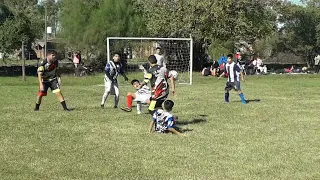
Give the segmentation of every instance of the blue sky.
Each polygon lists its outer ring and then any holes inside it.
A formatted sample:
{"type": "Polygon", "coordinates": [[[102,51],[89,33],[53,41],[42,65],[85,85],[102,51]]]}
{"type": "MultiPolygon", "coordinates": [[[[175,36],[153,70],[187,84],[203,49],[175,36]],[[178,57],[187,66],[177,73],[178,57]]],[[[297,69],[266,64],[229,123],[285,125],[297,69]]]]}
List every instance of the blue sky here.
{"type": "Polygon", "coordinates": [[[291,1],[293,3],[297,4],[301,4],[300,0],[288,0],[291,1]]]}

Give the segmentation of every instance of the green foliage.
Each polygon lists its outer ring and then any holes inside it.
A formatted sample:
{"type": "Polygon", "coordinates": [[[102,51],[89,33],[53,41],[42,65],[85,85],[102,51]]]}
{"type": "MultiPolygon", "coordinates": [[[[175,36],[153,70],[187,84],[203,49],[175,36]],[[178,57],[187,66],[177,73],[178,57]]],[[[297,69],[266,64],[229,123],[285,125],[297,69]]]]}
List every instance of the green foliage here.
{"type": "Polygon", "coordinates": [[[115,0],[101,1],[97,0],[90,3],[84,0],[63,0],[61,6],[61,13],[60,20],[62,27],[61,37],[64,37],[72,49],[78,49],[93,52],[102,55],[106,52],[105,39],[109,36],[139,36],[145,33],[144,25],[139,13],[134,11],[131,0],[115,0]]]}
{"type": "Polygon", "coordinates": [[[144,12],[144,17],[147,23],[147,28],[150,33],[155,36],[174,37],[187,37],[191,34],[196,40],[200,41],[204,39],[237,40],[247,40],[251,41],[256,39],[264,37],[274,31],[276,16],[275,12],[271,8],[277,1],[273,2],[269,1],[252,1],[242,0],[238,1],[234,0],[218,1],[205,0],[200,2],[196,0],[182,1],[183,0],[173,1],[162,1],[136,0],[136,4],[137,8],[144,12]]]}
{"type": "Polygon", "coordinates": [[[283,8],[282,14],[281,21],[285,23],[283,28],[283,32],[280,36],[280,43],[284,48],[284,50],[291,52],[298,56],[302,56],[309,66],[312,62],[313,51],[317,50],[317,46],[319,42],[319,34],[320,14],[318,9],[313,6],[299,6],[288,4],[283,8]]]}
{"type": "Polygon", "coordinates": [[[43,20],[39,12],[39,8],[36,1],[32,1],[12,0],[4,0],[1,6],[2,12],[2,23],[0,23],[0,51],[6,52],[10,52],[15,49],[20,49],[22,41],[30,45],[36,38],[41,36],[41,31],[43,26],[43,20]]]}
{"type": "Polygon", "coordinates": [[[234,46],[234,41],[226,41],[216,40],[212,42],[211,43],[208,49],[208,54],[211,55],[212,58],[216,60],[220,58],[222,55],[226,55],[225,56],[230,53],[233,52],[234,46]]]}

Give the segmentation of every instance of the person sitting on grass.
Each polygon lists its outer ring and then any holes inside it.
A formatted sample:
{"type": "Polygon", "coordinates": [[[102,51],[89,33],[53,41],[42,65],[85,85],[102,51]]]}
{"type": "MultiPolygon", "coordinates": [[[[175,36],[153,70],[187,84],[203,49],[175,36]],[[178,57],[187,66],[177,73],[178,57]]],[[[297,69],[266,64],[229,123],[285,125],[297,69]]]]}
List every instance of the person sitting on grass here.
{"type": "Polygon", "coordinates": [[[184,136],[182,133],[178,132],[175,128],[175,119],[176,119],[171,113],[172,109],[174,105],[174,102],[170,100],[166,100],[163,105],[164,109],[157,109],[153,115],[153,117],[150,124],[149,133],[151,133],[153,132],[153,128],[156,132],[163,133],[167,133],[171,132],[172,133],[180,136],[184,136]]]}
{"type": "Polygon", "coordinates": [[[151,93],[150,88],[146,85],[144,85],[140,88],[139,88],[141,84],[138,79],[135,79],[131,81],[132,86],[138,91],[134,92],[136,93],[128,92],[127,97],[127,107],[121,108],[123,111],[130,112],[132,111],[132,103],[133,101],[137,102],[137,114],[141,114],[141,105],[144,104],[150,104],[151,93]]]}

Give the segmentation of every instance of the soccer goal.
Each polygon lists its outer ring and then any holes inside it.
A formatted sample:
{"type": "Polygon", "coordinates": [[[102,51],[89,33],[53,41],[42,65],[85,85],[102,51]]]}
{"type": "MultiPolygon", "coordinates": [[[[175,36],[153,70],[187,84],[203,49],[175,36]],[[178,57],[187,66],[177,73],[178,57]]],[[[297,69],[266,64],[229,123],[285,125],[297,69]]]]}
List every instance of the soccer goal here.
{"type": "Polygon", "coordinates": [[[168,71],[173,70],[177,71],[179,73],[178,80],[178,84],[192,84],[193,47],[193,42],[192,38],[155,38],[121,37],[109,37],[106,39],[107,43],[107,55],[108,63],[112,58],[112,54],[116,52],[120,53],[122,61],[123,61],[127,72],[130,73],[135,73],[135,76],[143,77],[141,69],[141,65],[146,69],[148,68],[147,64],[147,58],[151,55],[156,54],[157,48],[160,48],[160,55],[164,58],[165,65],[168,71]]]}

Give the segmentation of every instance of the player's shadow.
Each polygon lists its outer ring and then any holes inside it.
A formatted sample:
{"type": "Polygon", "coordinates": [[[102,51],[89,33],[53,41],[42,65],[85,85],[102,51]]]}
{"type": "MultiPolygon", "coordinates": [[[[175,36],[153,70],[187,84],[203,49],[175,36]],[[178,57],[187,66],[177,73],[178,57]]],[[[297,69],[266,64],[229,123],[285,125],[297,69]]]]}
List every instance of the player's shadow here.
{"type": "Polygon", "coordinates": [[[196,118],[190,121],[179,121],[179,120],[175,123],[178,125],[183,125],[181,126],[192,124],[204,123],[208,121],[207,120],[202,118],[196,118]]]}
{"type": "Polygon", "coordinates": [[[183,133],[193,131],[193,129],[187,129],[189,128],[184,129],[178,126],[175,127],[175,128],[178,132],[183,133]]]}
{"type": "Polygon", "coordinates": [[[254,99],[252,100],[246,100],[247,103],[254,102],[260,102],[262,100],[258,99],[254,99]]]}
{"type": "MultiPolygon", "coordinates": [[[[253,99],[251,100],[246,100],[246,103],[256,102],[260,102],[262,100],[260,99],[253,99]]],[[[233,102],[242,102],[239,100],[235,101],[233,102]]]]}

